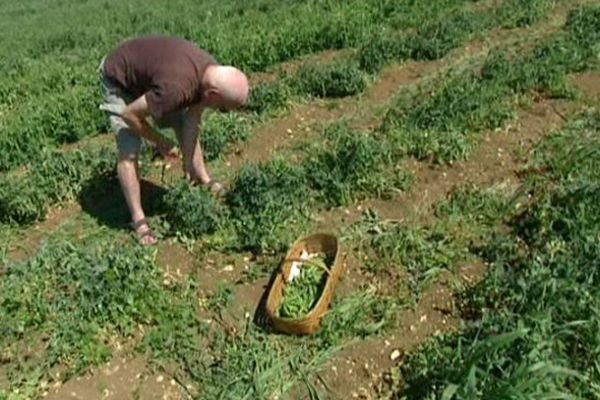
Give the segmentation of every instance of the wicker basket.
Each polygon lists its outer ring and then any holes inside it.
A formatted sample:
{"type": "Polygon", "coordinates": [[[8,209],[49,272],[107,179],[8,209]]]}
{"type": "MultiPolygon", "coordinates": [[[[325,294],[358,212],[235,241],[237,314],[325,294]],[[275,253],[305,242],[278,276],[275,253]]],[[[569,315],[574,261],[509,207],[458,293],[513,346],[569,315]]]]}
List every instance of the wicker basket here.
{"type": "Polygon", "coordinates": [[[294,244],[282,264],[280,272],[276,276],[269,292],[266,304],[266,311],[276,330],[290,334],[304,335],[313,333],[318,330],[320,323],[330,304],[338,281],[344,269],[344,264],[341,258],[341,249],[337,238],[332,235],[319,233],[303,238],[294,244]],[[283,318],[278,316],[278,310],[282,301],[286,278],[290,273],[293,261],[298,260],[303,250],[310,253],[319,252],[325,253],[334,260],[330,267],[326,282],[319,299],[310,312],[302,318],[296,319],[283,318]]]}

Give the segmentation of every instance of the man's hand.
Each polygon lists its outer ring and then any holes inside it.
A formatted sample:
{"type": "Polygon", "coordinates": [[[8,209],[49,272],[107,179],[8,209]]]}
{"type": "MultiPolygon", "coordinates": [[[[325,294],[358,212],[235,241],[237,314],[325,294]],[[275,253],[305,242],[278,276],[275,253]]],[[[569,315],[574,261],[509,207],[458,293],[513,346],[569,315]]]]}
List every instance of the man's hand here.
{"type": "Polygon", "coordinates": [[[162,141],[157,144],[157,149],[159,152],[163,159],[167,160],[177,158],[179,157],[179,151],[177,147],[167,142],[162,142],[162,141]]]}
{"type": "Polygon", "coordinates": [[[168,168],[175,164],[179,163],[180,159],[179,157],[180,153],[178,148],[167,142],[160,142],[157,146],[157,150],[158,150],[164,162],[166,163],[168,168]]]}

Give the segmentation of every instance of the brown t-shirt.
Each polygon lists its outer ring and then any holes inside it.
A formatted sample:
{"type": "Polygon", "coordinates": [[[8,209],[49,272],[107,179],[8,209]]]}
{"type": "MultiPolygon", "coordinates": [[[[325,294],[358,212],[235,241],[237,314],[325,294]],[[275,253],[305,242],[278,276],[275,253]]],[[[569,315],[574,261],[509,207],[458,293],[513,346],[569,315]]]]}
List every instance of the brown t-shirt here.
{"type": "Polygon", "coordinates": [[[179,38],[160,36],[148,36],[127,41],[109,53],[105,61],[104,72],[107,77],[117,83],[124,90],[136,98],[145,94],[151,115],[156,119],[160,119],[170,113],[187,107],[200,101],[202,96],[202,80],[205,70],[210,64],[218,64],[211,55],[190,42],[179,38]]]}

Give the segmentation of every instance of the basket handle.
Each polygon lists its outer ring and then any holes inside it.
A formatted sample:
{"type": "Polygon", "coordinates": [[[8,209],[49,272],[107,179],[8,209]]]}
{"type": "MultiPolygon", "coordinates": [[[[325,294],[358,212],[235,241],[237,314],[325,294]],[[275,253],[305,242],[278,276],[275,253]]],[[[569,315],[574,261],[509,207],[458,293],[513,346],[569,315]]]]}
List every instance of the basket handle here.
{"type": "MultiPolygon", "coordinates": [[[[331,271],[330,268],[324,266],[316,263],[310,260],[305,260],[300,258],[294,257],[289,257],[291,258],[286,258],[283,263],[290,262],[299,262],[309,264],[313,266],[317,267],[323,270],[329,275],[331,275],[331,271]]],[[[284,277],[286,281],[288,277],[284,277]]]]}

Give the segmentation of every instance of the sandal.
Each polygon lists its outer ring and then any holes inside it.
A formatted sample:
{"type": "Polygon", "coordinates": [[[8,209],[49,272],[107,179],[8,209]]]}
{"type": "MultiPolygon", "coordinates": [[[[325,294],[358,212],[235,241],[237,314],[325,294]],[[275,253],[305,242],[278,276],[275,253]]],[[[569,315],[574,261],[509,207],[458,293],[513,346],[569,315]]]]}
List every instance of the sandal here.
{"type": "Polygon", "coordinates": [[[138,244],[145,246],[150,246],[155,245],[158,241],[158,239],[150,228],[147,220],[144,218],[134,223],[130,224],[134,230],[138,237],[138,244]],[[145,225],[148,229],[141,233],[137,230],[145,225]]]}

